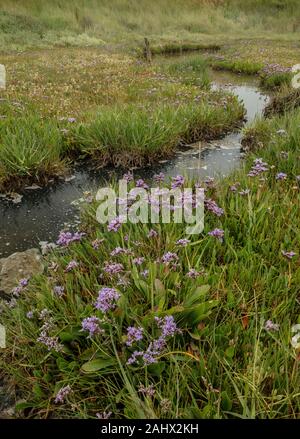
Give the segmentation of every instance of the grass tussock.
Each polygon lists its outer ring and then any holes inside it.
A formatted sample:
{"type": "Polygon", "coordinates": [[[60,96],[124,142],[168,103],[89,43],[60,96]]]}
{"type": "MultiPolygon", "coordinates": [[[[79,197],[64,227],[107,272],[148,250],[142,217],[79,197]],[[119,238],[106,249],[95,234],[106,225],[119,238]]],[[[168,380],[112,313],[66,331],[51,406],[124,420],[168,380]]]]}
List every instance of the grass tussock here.
{"type": "Polygon", "coordinates": [[[38,116],[30,115],[13,119],[8,119],[1,123],[0,128],[0,185],[8,184],[8,182],[20,183],[29,179],[36,181],[56,175],[60,174],[64,171],[65,167],[62,157],[63,144],[62,135],[56,124],[50,121],[43,121],[38,116]]]}
{"type": "Polygon", "coordinates": [[[289,115],[271,120],[269,128],[275,135],[257,155],[249,155],[242,169],[226,179],[205,184],[207,198],[213,199],[224,211],[206,210],[204,231],[200,235],[186,236],[184,224],[116,224],[109,230],[107,225],[99,225],[94,218],[98,202],[86,206],[83,229],[87,234],[75,239],[62,235],[60,248],[48,256],[46,272],[22,286],[17,299],[2,311],[2,320],[7,328],[8,347],[2,356],[0,367],[12,376],[19,387],[24,401],[17,405],[19,416],[95,418],[97,413],[114,418],[241,418],[251,419],[298,418],[300,408],[299,391],[299,374],[295,373],[299,363],[299,347],[292,340],[292,327],[299,322],[299,204],[299,173],[300,112],[295,111],[289,115]],[[221,240],[208,234],[216,228],[224,232],[221,240]],[[102,299],[109,292],[114,295],[111,301],[102,299]],[[158,352],[153,353],[153,344],[159,340],[158,352]],[[132,364],[129,360],[135,351],[139,352],[132,364]],[[88,324],[88,317],[93,317],[94,326],[88,324]],[[66,396],[61,397],[61,388],[66,396]]]}
{"type": "Polygon", "coordinates": [[[161,106],[155,112],[131,106],[127,107],[116,107],[99,113],[91,123],[81,124],[72,133],[70,137],[70,148],[91,156],[94,160],[103,165],[111,164],[124,167],[139,166],[151,163],[171,155],[180,143],[190,143],[205,139],[216,138],[235,128],[242,122],[244,115],[244,110],[235,97],[229,95],[220,103],[217,97],[214,105],[203,102],[199,102],[182,105],[175,109],[169,106],[161,106]]]}

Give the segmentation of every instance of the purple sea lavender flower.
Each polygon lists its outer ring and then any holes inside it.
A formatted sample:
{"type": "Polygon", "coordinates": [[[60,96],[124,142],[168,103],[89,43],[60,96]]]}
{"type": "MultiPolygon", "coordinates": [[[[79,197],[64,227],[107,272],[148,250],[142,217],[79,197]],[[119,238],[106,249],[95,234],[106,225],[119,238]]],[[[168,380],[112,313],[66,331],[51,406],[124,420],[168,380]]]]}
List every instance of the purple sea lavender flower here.
{"type": "Polygon", "coordinates": [[[137,361],[138,357],[140,357],[144,355],[144,352],[142,351],[134,351],[130,358],[128,359],[127,364],[130,365],[135,364],[137,361]]]}
{"type": "Polygon", "coordinates": [[[240,184],[241,183],[238,182],[234,183],[234,184],[230,186],[230,191],[233,192],[237,192],[238,188],[238,187],[240,184]]]}
{"type": "Polygon", "coordinates": [[[112,413],[113,412],[98,412],[97,414],[96,412],[96,417],[99,419],[109,419],[111,417],[112,413]]]}
{"type": "Polygon", "coordinates": [[[22,287],[20,286],[16,286],[18,287],[13,288],[12,293],[13,296],[18,297],[19,297],[19,296],[22,291],[22,287]]]}
{"type": "Polygon", "coordinates": [[[205,199],[204,202],[205,208],[213,213],[217,216],[219,217],[223,215],[224,214],[224,210],[218,206],[216,202],[214,200],[210,199],[205,199]]]}
{"type": "Polygon", "coordinates": [[[187,274],[187,278],[188,277],[192,279],[195,279],[201,275],[201,273],[192,268],[192,270],[191,268],[187,274]]]}
{"type": "Polygon", "coordinates": [[[171,187],[172,189],[179,188],[183,186],[185,181],[184,177],[180,175],[176,175],[178,176],[172,178],[172,182],[171,187]]]}
{"type": "Polygon", "coordinates": [[[145,258],[143,257],[138,257],[133,259],[133,264],[140,265],[141,265],[145,262],[145,258]]]}
{"type": "Polygon", "coordinates": [[[103,269],[104,271],[105,272],[111,275],[114,275],[119,273],[123,271],[124,269],[124,268],[123,264],[119,263],[111,262],[105,262],[105,265],[103,269]]]}
{"type": "Polygon", "coordinates": [[[32,319],[34,316],[34,312],[31,310],[27,312],[26,316],[28,319],[32,319]]]}
{"type": "Polygon", "coordinates": [[[162,331],[162,337],[165,338],[169,336],[173,337],[176,333],[180,332],[180,331],[177,327],[176,323],[173,316],[167,316],[163,318],[155,317],[155,320],[158,326],[162,331]]]}
{"type": "Polygon", "coordinates": [[[209,232],[208,233],[209,236],[212,236],[216,238],[221,242],[223,242],[224,234],[224,230],[216,228],[216,229],[213,230],[209,232]]]}
{"type": "Polygon", "coordinates": [[[156,183],[160,183],[164,181],[165,177],[165,176],[161,171],[159,174],[155,174],[153,177],[153,178],[156,183]]]}
{"type": "Polygon", "coordinates": [[[153,229],[151,229],[148,233],[148,238],[153,238],[158,236],[158,233],[153,229]]]}
{"type": "Polygon", "coordinates": [[[136,328],[134,327],[128,327],[127,330],[127,336],[126,345],[128,346],[132,346],[133,343],[139,341],[143,339],[143,328],[141,327],[136,328]]]}
{"type": "Polygon", "coordinates": [[[143,394],[145,396],[150,397],[150,398],[154,396],[156,391],[155,392],[154,385],[152,384],[146,387],[144,385],[140,384],[138,391],[139,392],[143,394]]]}
{"type": "Polygon", "coordinates": [[[107,225],[107,230],[111,232],[111,231],[116,232],[119,230],[122,224],[121,219],[118,217],[115,218],[109,222],[108,227],[107,225]]]}
{"type": "Polygon", "coordinates": [[[147,189],[149,189],[149,187],[145,182],[143,179],[138,179],[136,182],[136,187],[147,189]]]}
{"type": "Polygon", "coordinates": [[[103,313],[107,313],[110,309],[111,310],[115,309],[116,305],[116,302],[120,299],[120,294],[113,288],[104,287],[99,291],[97,300],[95,304],[96,309],[100,309],[103,313]]]}
{"type": "Polygon", "coordinates": [[[64,294],[64,287],[59,285],[55,285],[57,286],[54,286],[53,290],[54,294],[58,296],[58,297],[62,297],[64,294]]]}
{"type": "Polygon", "coordinates": [[[169,263],[174,262],[176,263],[178,260],[179,259],[177,254],[176,253],[168,252],[162,256],[162,262],[165,264],[169,263]]]}
{"type": "Polygon", "coordinates": [[[292,259],[295,255],[296,257],[296,253],[292,251],[288,252],[283,250],[281,251],[283,256],[284,256],[288,259],[292,259]]]}
{"type": "Polygon", "coordinates": [[[29,280],[28,278],[24,278],[19,281],[19,286],[23,288],[25,288],[28,284],[29,280]]]}
{"type": "Polygon", "coordinates": [[[91,242],[93,248],[96,250],[97,250],[104,241],[104,239],[102,238],[100,239],[98,238],[91,242]]]}
{"type": "Polygon", "coordinates": [[[287,174],[282,172],[278,173],[277,172],[276,179],[277,180],[281,181],[286,179],[287,178],[287,174]]]}
{"type": "Polygon", "coordinates": [[[254,163],[251,169],[248,174],[248,176],[253,177],[257,176],[266,171],[269,169],[267,163],[263,162],[262,158],[259,158],[254,160],[254,163]]]}
{"type": "Polygon", "coordinates": [[[74,260],[71,260],[68,264],[65,269],[65,272],[69,272],[73,270],[79,266],[78,262],[74,260]]]}
{"type": "Polygon", "coordinates": [[[76,118],[72,117],[68,117],[67,120],[69,123],[73,123],[76,122],[76,118]]]}
{"type": "Polygon", "coordinates": [[[93,316],[85,318],[82,322],[82,330],[85,331],[89,332],[89,337],[91,338],[96,335],[103,333],[104,333],[104,331],[100,326],[100,319],[94,316],[93,316]]]}
{"type": "Polygon", "coordinates": [[[78,241],[80,241],[85,234],[85,233],[76,232],[74,233],[61,231],[59,235],[59,237],[56,243],[58,245],[67,247],[67,246],[73,242],[78,241]]]}
{"type": "Polygon", "coordinates": [[[127,181],[128,182],[133,181],[134,178],[132,173],[128,172],[127,174],[126,172],[123,176],[123,179],[127,181]]]}
{"type": "Polygon", "coordinates": [[[186,247],[190,242],[190,240],[188,239],[180,239],[176,241],[176,245],[183,246],[181,247],[186,247]]]}
{"type": "Polygon", "coordinates": [[[214,178],[212,177],[207,177],[205,181],[204,182],[208,188],[213,188],[214,186],[214,178]]]}
{"type": "Polygon", "coordinates": [[[54,401],[56,404],[59,403],[64,403],[66,398],[72,391],[72,390],[70,386],[71,385],[67,385],[67,386],[61,388],[57,393],[54,401]]]}
{"type": "Polygon", "coordinates": [[[149,274],[149,270],[145,269],[147,270],[145,270],[140,273],[142,277],[143,276],[145,278],[147,278],[149,274]]]}
{"type": "Polygon", "coordinates": [[[267,320],[265,323],[264,329],[269,332],[274,331],[279,331],[279,324],[276,324],[271,321],[272,320],[267,320]]]}

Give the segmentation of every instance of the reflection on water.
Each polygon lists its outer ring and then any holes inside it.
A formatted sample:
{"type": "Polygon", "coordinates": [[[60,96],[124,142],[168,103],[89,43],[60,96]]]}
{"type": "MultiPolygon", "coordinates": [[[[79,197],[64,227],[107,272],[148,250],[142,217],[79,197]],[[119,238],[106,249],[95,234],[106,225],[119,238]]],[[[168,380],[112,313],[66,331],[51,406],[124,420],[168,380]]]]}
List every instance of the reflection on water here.
{"type": "MultiPolygon", "coordinates": [[[[60,230],[68,223],[76,224],[79,220],[78,211],[71,203],[82,196],[83,191],[95,190],[101,186],[105,186],[113,175],[117,178],[121,176],[119,172],[106,170],[94,171],[83,168],[74,172],[75,179],[67,183],[63,182],[54,184],[40,190],[25,191],[21,204],[14,205],[6,201],[0,200],[0,258],[16,251],[21,251],[33,247],[37,247],[40,241],[55,241],[60,230]]],[[[165,163],[161,163],[155,168],[134,171],[136,177],[150,178],[157,172],[163,172],[170,176],[181,174],[200,179],[210,176],[226,175],[238,166],[241,156],[240,149],[241,133],[231,133],[222,139],[204,144],[197,143],[182,151],[178,151],[174,158],[165,163]]],[[[251,122],[256,116],[261,114],[269,98],[260,92],[254,79],[247,78],[222,72],[212,72],[215,87],[226,87],[238,96],[243,102],[246,109],[247,123],[251,122]]]]}

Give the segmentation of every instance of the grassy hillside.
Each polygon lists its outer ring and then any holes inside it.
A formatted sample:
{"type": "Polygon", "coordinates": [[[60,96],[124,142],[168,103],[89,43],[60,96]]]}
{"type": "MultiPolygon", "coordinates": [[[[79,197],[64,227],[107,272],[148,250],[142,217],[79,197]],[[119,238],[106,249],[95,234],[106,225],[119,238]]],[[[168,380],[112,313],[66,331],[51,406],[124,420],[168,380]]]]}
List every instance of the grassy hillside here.
{"type": "Polygon", "coordinates": [[[243,1],[229,0],[225,1],[191,0],[67,0],[45,0],[41,2],[37,0],[0,0],[0,46],[4,49],[16,49],[32,47],[46,47],[56,45],[103,45],[110,43],[126,44],[139,40],[146,35],[151,37],[154,41],[167,40],[189,40],[193,41],[215,39],[217,35],[248,36],[268,33],[274,36],[284,33],[295,39],[300,28],[300,4],[295,0],[257,0],[243,1]]]}

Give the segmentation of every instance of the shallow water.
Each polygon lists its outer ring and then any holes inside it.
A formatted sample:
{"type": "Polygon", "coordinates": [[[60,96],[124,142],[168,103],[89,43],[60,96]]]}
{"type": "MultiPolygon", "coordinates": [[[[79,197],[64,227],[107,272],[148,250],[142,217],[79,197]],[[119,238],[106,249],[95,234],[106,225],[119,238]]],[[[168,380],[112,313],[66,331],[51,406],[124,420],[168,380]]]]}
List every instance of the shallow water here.
{"type": "MultiPolygon", "coordinates": [[[[6,256],[16,251],[21,251],[34,247],[38,247],[40,241],[55,241],[60,230],[68,224],[76,225],[79,219],[77,206],[70,204],[82,196],[83,191],[92,191],[108,183],[112,176],[119,177],[123,174],[110,170],[93,171],[84,165],[72,172],[75,178],[69,182],[62,181],[37,190],[27,190],[23,192],[23,198],[21,203],[17,204],[0,199],[0,257],[6,256]]],[[[203,178],[210,176],[226,175],[239,165],[241,158],[241,132],[229,134],[222,139],[215,141],[195,144],[190,147],[176,153],[172,159],[158,165],[154,168],[149,168],[133,171],[136,177],[151,178],[156,172],[163,172],[171,177],[180,174],[192,177],[203,178]]],[[[259,90],[256,79],[222,72],[212,72],[214,87],[224,87],[229,89],[242,100],[246,109],[247,124],[261,114],[269,98],[259,90]]]]}

